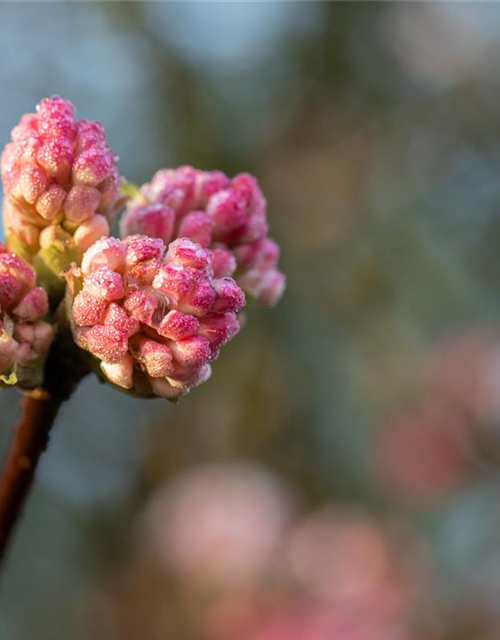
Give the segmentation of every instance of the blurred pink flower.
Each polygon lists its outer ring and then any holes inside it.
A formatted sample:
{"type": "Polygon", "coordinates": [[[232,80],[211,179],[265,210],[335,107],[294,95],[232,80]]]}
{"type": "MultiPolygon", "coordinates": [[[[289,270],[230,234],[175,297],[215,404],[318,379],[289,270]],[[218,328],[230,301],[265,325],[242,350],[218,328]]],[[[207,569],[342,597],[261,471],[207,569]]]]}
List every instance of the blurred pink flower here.
{"type": "Polygon", "coordinates": [[[385,623],[396,619],[409,605],[413,592],[424,577],[423,573],[421,547],[406,540],[404,545],[396,545],[396,537],[389,535],[390,531],[361,511],[344,505],[328,505],[299,523],[292,532],[288,544],[288,563],[291,574],[311,596],[322,599],[348,612],[362,611],[365,619],[385,623]],[[415,571],[414,562],[419,565],[419,572],[415,571]]]}
{"type": "Polygon", "coordinates": [[[209,640],[287,640],[411,640],[408,631],[398,624],[380,624],[365,617],[362,609],[350,614],[338,607],[305,598],[263,595],[256,598],[234,597],[223,600],[215,605],[209,615],[207,624],[209,640]]]}
{"type": "Polygon", "coordinates": [[[72,303],[71,312],[77,343],[101,361],[101,370],[110,381],[126,389],[132,389],[140,395],[153,395],[169,398],[179,397],[208,379],[211,371],[209,363],[217,358],[221,347],[239,331],[239,323],[236,315],[245,305],[244,294],[232,278],[213,278],[211,252],[188,239],[174,240],[166,249],[162,240],[141,236],[131,236],[123,240],[106,237],[99,240],[84,253],[81,269],[73,269],[68,279],[83,280],[82,287],[72,303]]]}
{"type": "Polygon", "coordinates": [[[250,583],[271,573],[279,560],[283,545],[283,538],[289,526],[293,510],[293,498],[285,486],[274,475],[254,465],[240,463],[209,464],[183,473],[157,493],[147,513],[147,530],[152,549],[172,572],[197,583],[216,583],[220,586],[250,583]]]}
{"type": "Polygon", "coordinates": [[[434,347],[424,362],[422,372],[422,394],[436,398],[458,411],[463,412],[465,419],[474,420],[487,419],[500,411],[500,337],[490,330],[481,328],[462,331],[449,335],[434,347]]]}
{"type": "Polygon", "coordinates": [[[150,182],[142,186],[140,196],[129,202],[128,209],[121,221],[121,235],[142,234],[160,238],[166,243],[176,237],[188,237],[204,247],[208,247],[214,251],[214,270],[216,276],[234,276],[239,285],[261,306],[274,306],[281,297],[285,288],[285,276],[277,269],[279,246],[267,236],[266,201],[254,177],[248,174],[239,174],[231,180],[220,171],[201,171],[189,166],[182,166],[175,170],[167,169],[158,171],[150,182]]]}
{"type": "Polygon", "coordinates": [[[430,3],[413,3],[405,6],[399,4],[389,5],[383,25],[383,34],[386,45],[394,54],[403,69],[408,75],[426,86],[435,89],[443,89],[466,81],[478,71],[484,61],[492,51],[497,34],[494,22],[485,14],[466,4],[430,3]]]}
{"type": "Polygon", "coordinates": [[[379,432],[376,450],[377,472],[389,489],[412,500],[429,500],[442,498],[459,485],[471,469],[472,453],[486,432],[492,428],[493,419],[500,411],[500,340],[493,332],[485,329],[473,329],[449,336],[436,345],[424,360],[420,376],[419,395],[413,404],[393,414],[379,432]]]}
{"type": "Polygon", "coordinates": [[[391,491],[412,500],[425,501],[442,498],[461,483],[469,468],[469,464],[463,444],[463,436],[466,426],[462,416],[445,404],[438,402],[423,402],[413,408],[406,409],[394,414],[380,430],[376,450],[376,464],[379,476],[391,491]]]}
{"type": "Polygon", "coordinates": [[[99,237],[109,233],[109,222],[113,214],[120,181],[117,166],[117,158],[108,146],[101,123],[75,119],[74,105],[56,95],[41,101],[35,114],[25,114],[12,132],[12,142],[6,145],[1,157],[1,170],[5,197],[4,210],[4,221],[7,234],[15,236],[30,254],[36,253],[39,249],[51,245],[55,239],[73,242],[84,251],[99,237]]]}

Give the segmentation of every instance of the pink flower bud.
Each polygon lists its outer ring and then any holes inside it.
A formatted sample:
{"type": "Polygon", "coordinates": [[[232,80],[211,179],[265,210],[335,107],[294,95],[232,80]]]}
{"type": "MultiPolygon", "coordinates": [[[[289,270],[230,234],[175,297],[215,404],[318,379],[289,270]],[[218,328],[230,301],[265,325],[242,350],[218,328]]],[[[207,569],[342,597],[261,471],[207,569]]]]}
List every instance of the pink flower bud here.
{"type": "Polygon", "coordinates": [[[211,376],[212,370],[210,364],[205,364],[197,368],[184,369],[179,365],[174,365],[174,373],[166,378],[167,381],[177,390],[179,396],[187,393],[192,389],[206,382],[211,376]]]}
{"type": "Polygon", "coordinates": [[[96,213],[94,216],[80,224],[74,234],[73,238],[75,243],[82,251],[86,251],[94,242],[101,237],[108,235],[110,230],[109,224],[107,218],[96,213]]]}
{"type": "Polygon", "coordinates": [[[137,394],[176,398],[208,379],[210,372],[209,362],[215,359],[222,345],[237,333],[239,326],[235,313],[244,306],[244,294],[231,278],[218,279],[213,277],[211,252],[186,238],[171,242],[166,251],[162,240],[139,236],[131,236],[123,241],[101,238],[87,250],[83,258],[81,270],[74,270],[75,277],[84,276],[82,289],[75,297],[71,308],[76,343],[101,361],[101,371],[114,384],[133,390],[137,394]]]}
{"type": "Polygon", "coordinates": [[[20,171],[18,180],[13,192],[14,196],[20,199],[24,199],[27,204],[33,205],[37,199],[49,186],[49,182],[42,169],[34,165],[24,165],[20,171]]]}
{"type": "Polygon", "coordinates": [[[143,364],[144,368],[148,375],[154,378],[165,378],[173,372],[172,353],[167,345],[155,341],[141,336],[135,342],[133,347],[136,358],[143,364]]]}
{"type": "Polygon", "coordinates": [[[98,323],[103,319],[106,309],[106,301],[98,299],[87,290],[83,290],[75,298],[73,306],[73,314],[75,322],[81,326],[92,326],[98,323]]]}
{"type": "Polygon", "coordinates": [[[122,277],[117,273],[106,267],[101,267],[85,278],[84,283],[85,290],[99,300],[103,300],[107,302],[123,298],[124,294],[124,289],[122,277]]]}
{"type": "Polygon", "coordinates": [[[130,284],[129,287],[133,289],[132,283],[135,281],[139,281],[144,285],[151,285],[155,279],[163,264],[161,259],[157,258],[151,258],[135,264],[127,268],[127,276],[130,284]]]}
{"type": "Polygon", "coordinates": [[[124,309],[136,320],[148,326],[153,327],[156,323],[154,317],[162,315],[163,307],[166,309],[167,303],[163,304],[162,298],[154,293],[150,293],[140,290],[136,290],[127,295],[124,301],[124,309]]]}
{"type": "Polygon", "coordinates": [[[242,275],[239,279],[239,281],[244,290],[254,297],[257,304],[261,306],[270,307],[275,306],[280,299],[286,287],[286,278],[281,272],[274,268],[265,270],[254,268],[242,275]]]}
{"type": "Polygon", "coordinates": [[[128,345],[126,333],[119,330],[114,327],[96,324],[86,333],[86,338],[88,350],[100,359],[112,364],[121,361],[127,353],[128,345]]]}
{"type": "Polygon", "coordinates": [[[211,359],[216,358],[222,346],[238,333],[241,328],[235,313],[227,313],[219,315],[214,314],[204,319],[200,322],[199,334],[207,339],[209,343],[211,351],[211,359]]]}
{"type": "Polygon", "coordinates": [[[37,157],[38,163],[45,171],[48,176],[56,179],[60,182],[66,182],[69,178],[74,159],[73,146],[69,140],[61,136],[46,140],[38,149],[37,157]]]}
{"type": "Polygon", "coordinates": [[[201,336],[194,336],[171,343],[172,352],[179,364],[187,369],[197,369],[208,361],[210,357],[210,349],[208,341],[201,336]]]}
{"type": "Polygon", "coordinates": [[[49,188],[42,193],[36,202],[36,212],[46,220],[52,222],[59,214],[62,221],[62,211],[63,203],[66,197],[66,192],[63,188],[56,184],[52,184],[49,188]]]}
{"type": "Polygon", "coordinates": [[[243,292],[233,279],[229,278],[222,278],[214,280],[214,286],[216,294],[216,300],[212,307],[212,311],[215,313],[238,312],[245,306],[245,297],[243,292]]]}
{"type": "Polygon", "coordinates": [[[92,186],[97,186],[107,177],[110,172],[110,165],[114,160],[107,150],[97,146],[83,150],[77,158],[73,167],[73,178],[76,184],[80,184],[92,186]]]}
{"type": "Polygon", "coordinates": [[[40,317],[45,316],[48,312],[48,299],[46,291],[42,287],[37,287],[27,293],[13,310],[13,314],[21,320],[28,321],[33,321],[40,317]]]}
{"type": "Polygon", "coordinates": [[[180,225],[179,230],[179,236],[192,239],[195,242],[204,247],[208,247],[211,242],[211,234],[214,224],[211,218],[204,211],[193,211],[185,216],[180,225]]]}
{"type": "Polygon", "coordinates": [[[201,246],[187,238],[180,238],[170,243],[167,254],[167,260],[176,264],[187,266],[197,269],[205,269],[211,264],[211,252],[201,247],[201,246]]]}
{"type": "Polygon", "coordinates": [[[227,249],[217,247],[212,249],[213,258],[212,263],[215,277],[221,277],[232,276],[236,269],[237,265],[236,259],[234,253],[227,249]]]}
{"type": "Polygon", "coordinates": [[[103,237],[93,244],[84,254],[81,267],[84,274],[88,274],[100,267],[105,266],[115,271],[119,271],[125,266],[125,246],[117,239],[110,237],[103,237]]]}
{"type": "MultiPolygon", "coordinates": [[[[255,178],[243,172],[230,180],[221,172],[207,172],[184,166],[174,170],[170,169],[159,170],[150,182],[142,186],[140,199],[130,202],[121,227],[122,236],[137,233],[164,239],[163,225],[167,225],[169,241],[172,233],[179,238],[188,238],[204,248],[212,251],[211,263],[214,275],[219,278],[233,275],[236,271],[238,284],[262,306],[271,306],[277,303],[285,288],[285,278],[277,269],[279,246],[267,237],[266,200],[255,178]]],[[[186,253],[181,256],[175,244],[171,251],[176,263],[204,269],[202,264],[194,264],[188,248],[183,246],[182,251],[186,253]]],[[[194,311],[188,306],[183,306],[190,314],[194,311]]],[[[183,296],[176,290],[175,295],[177,299],[183,296]]],[[[164,274],[170,278],[173,274],[164,274]]]]}
{"type": "Polygon", "coordinates": [[[169,299],[178,301],[187,295],[193,288],[195,280],[195,275],[191,269],[184,268],[180,265],[172,264],[168,263],[161,266],[152,283],[154,289],[166,295],[169,299]]]}
{"type": "MultiPolygon", "coordinates": [[[[4,217],[6,233],[16,235],[33,256],[39,249],[40,230],[52,224],[62,225],[66,221],[72,224],[63,228],[72,235],[77,233],[79,225],[99,214],[109,218],[113,215],[120,181],[117,166],[117,158],[109,148],[101,124],[84,121],[76,121],[74,109],[70,102],[55,96],[42,100],[37,109],[37,113],[24,116],[12,132],[12,142],[5,146],[0,162],[5,196],[4,217]]],[[[101,223],[93,226],[94,239],[97,231],[105,233],[110,230],[101,223]]],[[[82,242],[81,233],[78,241],[82,242]]]]}
{"type": "Polygon", "coordinates": [[[181,394],[178,388],[174,387],[166,378],[151,378],[150,381],[151,388],[154,395],[160,397],[170,399],[178,398],[181,394]]]}
{"type": "Polygon", "coordinates": [[[172,208],[177,215],[182,215],[193,201],[193,197],[195,193],[196,170],[188,166],[182,166],[175,170],[166,169],[158,171],[153,178],[151,182],[143,187],[144,194],[147,200],[161,203],[172,208]]]}
{"type": "Polygon", "coordinates": [[[165,246],[162,240],[156,238],[152,238],[144,236],[131,236],[125,240],[126,247],[125,260],[128,267],[132,267],[147,260],[162,258],[165,252],[165,246]]]}
{"type": "Polygon", "coordinates": [[[135,318],[128,315],[126,311],[119,305],[115,303],[111,303],[107,309],[104,318],[104,324],[107,326],[111,326],[122,331],[129,337],[140,332],[141,328],[139,321],[135,318]]]}
{"type": "Polygon", "coordinates": [[[36,280],[36,275],[33,269],[14,253],[5,252],[0,255],[0,274],[7,274],[15,278],[20,288],[20,294],[26,293],[35,286],[36,280]]]}
{"type": "Polygon", "coordinates": [[[196,171],[195,184],[195,200],[196,206],[205,207],[210,197],[214,194],[229,187],[229,179],[222,171],[196,171]]]}
{"type": "Polygon", "coordinates": [[[101,369],[107,378],[113,383],[125,389],[131,389],[133,386],[133,357],[127,354],[123,359],[116,363],[111,363],[105,361],[101,362],[101,369]]]}
{"type": "Polygon", "coordinates": [[[160,238],[166,244],[170,241],[173,232],[175,217],[174,211],[169,207],[158,203],[150,205],[139,205],[131,207],[122,218],[120,222],[120,229],[122,237],[139,234],[155,238],[160,238]]]}
{"type": "Polygon", "coordinates": [[[197,334],[200,326],[199,320],[191,315],[182,313],[173,309],[167,313],[162,320],[158,328],[158,333],[162,336],[174,340],[181,340],[197,334]]]}
{"type": "Polygon", "coordinates": [[[100,198],[100,192],[95,188],[83,185],[74,185],[67,195],[64,205],[64,213],[67,220],[74,223],[80,223],[92,217],[96,212],[100,198]]]}
{"type": "Polygon", "coordinates": [[[0,309],[9,307],[19,295],[21,289],[21,285],[15,277],[15,276],[8,273],[0,273],[0,309]]]}
{"type": "Polygon", "coordinates": [[[254,242],[241,245],[235,248],[234,252],[240,266],[247,268],[256,266],[263,269],[277,266],[280,253],[279,247],[276,242],[268,238],[262,238],[254,242]]]}
{"type": "Polygon", "coordinates": [[[77,155],[81,154],[84,150],[97,146],[97,147],[106,145],[106,138],[103,126],[100,122],[92,122],[82,119],[77,124],[77,138],[75,147],[75,151],[77,155]]]}
{"type": "Polygon", "coordinates": [[[246,215],[243,199],[231,189],[227,189],[214,194],[209,200],[207,206],[207,213],[215,223],[215,234],[222,239],[231,231],[244,224],[246,215]]]}
{"type": "Polygon", "coordinates": [[[41,382],[43,367],[43,359],[48,352],[53,338],[53,327],[40,319],[48,313],[48,302],[46,290],[35,286],[36,275],[33,269],[17,256],[7,251],[4,245],[0,245],[0,376],[8,377],[12,373],[16,373],[17,383],[24,388],[32,388],[41,382]]]}
{"type": "Polygon", "coordinates": [[[195,283],[191,291],[179,301],[177,306],[180,311],[200,317],[207,315],[215,305],[217,301],[217,294],[212,283],[203,280],[195,283]]]}
{"type": "MultiPolygon", "coordinates": [[[[49,351],[53,338],[53,328],[49,323],[39,320],[32,324],[33,332],[33,337],[31,345],[32,350],[37,357],[45,357],[49,351]]],[[[18,325],[18,327],[27,327],[31,325],[29,323],[23,323],[23,325],[18,325]]],[[[15,333],[16,338],[19,339],[19,335],[15,333]]]]}

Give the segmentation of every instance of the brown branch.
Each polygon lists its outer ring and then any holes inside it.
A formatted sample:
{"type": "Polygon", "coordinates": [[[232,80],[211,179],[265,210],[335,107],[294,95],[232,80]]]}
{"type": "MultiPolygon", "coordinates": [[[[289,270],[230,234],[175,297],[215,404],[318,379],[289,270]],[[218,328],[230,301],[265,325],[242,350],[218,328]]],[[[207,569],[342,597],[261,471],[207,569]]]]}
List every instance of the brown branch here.
{"type": "Polygon", "coordinates": [[[36,468],[40,457],[47,445],[50,431],[63,400],[53,396],[43,389],[37,389],[26,394],[23,401],[23,412],[20,420],[16,427],[8,454],[4,464],[0,479],[0,563],[2,562],[12,532],[21,513],[34,478],[36,468]]]}
{"type": "Polygon", "coordinates": [[[58,330],[58,338],[53,344],[44,367],[44,386],[24,393],[22,416],[14,431],[9,449],[0,474],[0,565],[2,564],[11,535],[20,516],[34,478],[38,462],[48,443],[50,430],[64,401],[70,398],[79,383],[90,371],[82,352],[74,343],[68,324],[60,323],[58,330]]]}

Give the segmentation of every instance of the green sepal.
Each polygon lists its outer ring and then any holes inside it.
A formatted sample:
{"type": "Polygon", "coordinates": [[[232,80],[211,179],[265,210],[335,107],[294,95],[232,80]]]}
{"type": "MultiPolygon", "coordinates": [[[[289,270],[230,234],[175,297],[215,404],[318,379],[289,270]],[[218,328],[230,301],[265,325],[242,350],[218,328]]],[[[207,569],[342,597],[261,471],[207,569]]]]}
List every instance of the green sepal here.
{"type": "Polygon", "coordinates": [[[15,372],[13,370],[8,376],[4,375],[0,375],[0,388],[5,385],[6,386],[12,386],[17,384],[18,382],[18,378],[15,372]]]}
{"type": "Polygon", "coordinates": [[[143,201],[144,199],[139,187],[135,184],[131,182],[123,182],[120,187],[120,195],[124,197],[131,198],[137,201],[143,201]]]}
{"type": "Polygon", "coordinates": [[[34,256],[27,246],[16,234],[6,231],[6,245],[10,252],[14,253],[24,260],[29,264],[31,264],[34,256]]]}
{"type": "Polygon", "coordinates": [[[80,264],[82,257],[82,252],[77,246],[63,241],[57,241],[49,246],[40,250],[33,260],[33,266],[37,273],[37,278],[38,284],[46,289],[52,306],[57,305],[64,296],[66,282],[62,274],[70,268],[73,263],[80,264]]]}

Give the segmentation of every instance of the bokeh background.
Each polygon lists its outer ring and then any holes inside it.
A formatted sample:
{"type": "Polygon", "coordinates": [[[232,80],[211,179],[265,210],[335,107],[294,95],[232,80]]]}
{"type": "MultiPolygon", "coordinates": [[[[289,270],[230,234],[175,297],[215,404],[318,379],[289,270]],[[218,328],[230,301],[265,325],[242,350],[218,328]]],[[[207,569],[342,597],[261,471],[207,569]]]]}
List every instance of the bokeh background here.
{"type": "MultiPolygon", "coordinates": [[[[282,246],[282,268],[288,276],[288,292],[274,311],[251,310],[246,328],[223,352],[211,380],[177,405],[129,399],[88,378],[62,412],[10,554],[0,588],[0,637],[9,640],[454,640],[497,640],[500,636],[500,234],[500,6],[494,4],[416,3],[0,3],[0,144],[7,143],[12,126],[44,96],[56,93],[76,103],[79,117],[102,120],[126,178],[142,184],[160,167],[187,164],[234,174],[245,169],[256,174],[267,196],[271,234],[282,246]]],[[[19,400],[15,390],[0,395],[0,438],[5,451],[19,400]]]]}

